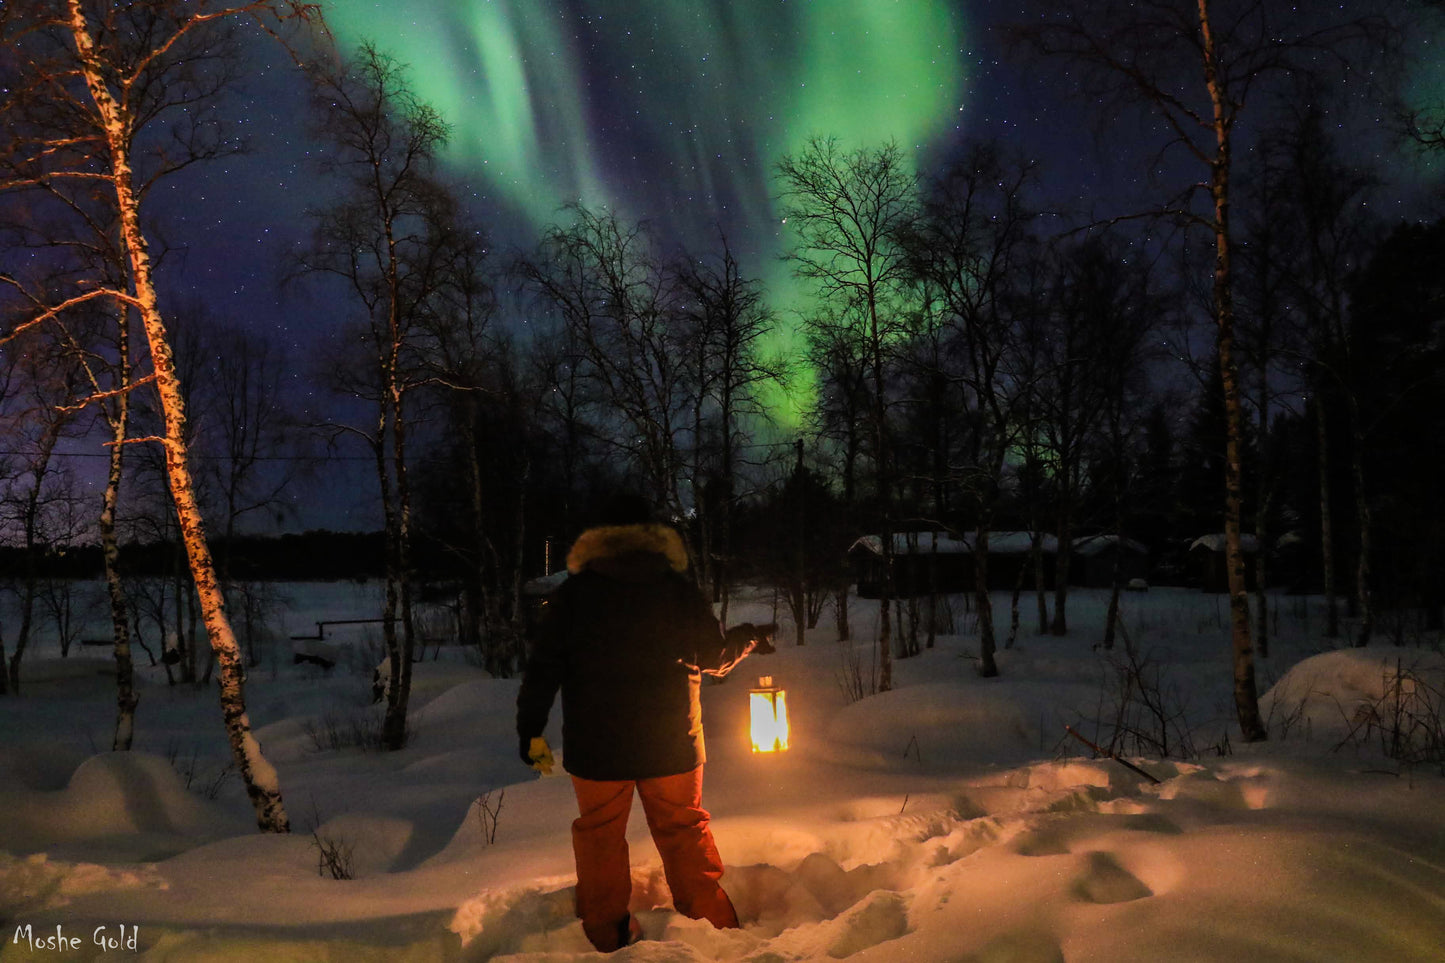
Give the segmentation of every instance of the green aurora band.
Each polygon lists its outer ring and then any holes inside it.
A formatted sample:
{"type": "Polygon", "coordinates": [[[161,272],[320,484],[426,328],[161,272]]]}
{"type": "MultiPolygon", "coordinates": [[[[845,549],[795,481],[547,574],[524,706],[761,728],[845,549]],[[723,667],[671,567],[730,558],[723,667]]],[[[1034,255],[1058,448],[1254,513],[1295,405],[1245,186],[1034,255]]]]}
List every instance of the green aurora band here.
{"type": "MultiPolygon", "coordinates": [[[[835,136],[845,146],[875,145],[890,139],[922,151],[959,123],[964,75],[959,54],[961,23],[944,0],[552,0],[427,0],[331,0],[327,17],[343,44],[369,39],[407,66],[417,95],[441,111],[453,130],[446,161],[464,177],[484,180],[485,192],[535,229],[552,222],[566,202],[606,205],[629,217],[650,219],[668,234],[706,243],[720,223],[767,286],[785,329],[772,349],[797,354],[796,285],[776,256],[786,243],[773,208],[772,169],[781,156],[799,151],[813,135],[835,136]]],[[[794,424],[806,390],[770,400],[783,421],[794,424]]]]}

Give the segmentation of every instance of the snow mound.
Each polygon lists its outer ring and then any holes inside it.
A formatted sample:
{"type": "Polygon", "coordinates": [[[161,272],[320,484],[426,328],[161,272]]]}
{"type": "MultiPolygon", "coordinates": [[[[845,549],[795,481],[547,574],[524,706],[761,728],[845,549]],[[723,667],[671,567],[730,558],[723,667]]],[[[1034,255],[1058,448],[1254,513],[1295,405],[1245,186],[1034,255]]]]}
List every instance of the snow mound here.
{"type": "Polygon", "coordinates": [[[114,696],[116,667],[113,657],[81,655],[72,655],[68,657],[32,657],[25,660],[22,671],[22,690],[26,697],[59,697],[69,700],[114,696]]]}
{"type": "Polygon", "coordinates": [[[1015,699],[957,682],[938,682],[901,688],[871,696],[843,708],[830,720],[822,753],[853,764],[899,769],[904,763],[926,770],[951,769],[973,762],[991,761],[1001,757],[1022,759],[1037,751],[1037,737],[1015,699]]]}
{"type": "Polygon", "coordinates": [[[571,952],[583,952],[592,950],[575,915],[575,880],[566,876],[536,880],[524,886],[484,892],[459,905],[448,928],[461,937],[466,946],[468,959],[488,959],[499,954],[544,948],[555,940],[550,949],[571,952]],[[572,937],[580,937],[580,944],[572,937]]]}
{"type": "Polygon", "coordinates": [[[1260,709],[1272,730],[1287,736],[1291,729],[1307,727],[1311,732],[1339,735],[1361,726],[1376,706],[1397,698],[1406,703],[1415,697],[1437,699],[1445,689],[1445,654],[1429,650],[1391,650],[1351,648],[1326,652],[1306,658],[1292,667],[1260,699],[1260,709]]]}
{"type": "Polygon", "coordinates": [[[482,677],[459,682],[439,692],[427,706],[423,718],[428,725],[441,726],[462,723],[472,724],[477,718],[499,713],[505,717],[514,712],[519,684],[518,680],[495,680],[482,675],[482,677]]]}
{"type": "Polygon", "coordinates": [[[412,820],[358,813],[344,813],[323,823],[313,831],[313,840],[320,846],[340,847],[338,855],[345,857],[347,865],[353,878],[361,878],[391,872],[413,839],[416,828],[412,820]]]}
{"type": "Polygon", "coordinates": [[[48,840],[51,854],[74,848],[94,857],[91,847],[101,847],[109,856],[141,861],[160,859],[192,847],[197,841],[245,829],[223,809],[187,791],[178,774],[164,758],[139,752],[110,752],[88,758],[78,766],[64,789],[51,792],[20,789],[0,793],[0,809],[6,816],[0,823],[0,848],[25,853],[28,840],[48,840]]]}
{"type": "Polygon", "coordinates": [[[23,858],[18,858],[0,851],[0,919],[17,919],[22,915],[67,905],[74,897],[118,889],[147,887],[165,890],[166,884],[152,866],[124,869],[111,868],[91,863],[76,863],[52,860],[42,852],[23,858]]]}

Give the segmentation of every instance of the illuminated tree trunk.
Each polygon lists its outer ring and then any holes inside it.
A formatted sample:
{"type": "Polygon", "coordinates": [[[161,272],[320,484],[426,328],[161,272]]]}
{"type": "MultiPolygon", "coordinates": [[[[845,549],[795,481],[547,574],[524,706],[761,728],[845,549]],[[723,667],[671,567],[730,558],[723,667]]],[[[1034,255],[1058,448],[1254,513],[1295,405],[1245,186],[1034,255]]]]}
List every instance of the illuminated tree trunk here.
{"type": "Polygon", "coordinates": [[[119,549],[115,523],[123,465],[123,452],[128,430],[130,363],[126,311],[118,315],[119,335],[118,343],[120,392],[115,401],[116,407],[108,416],[112,430],[112,444],[102,510],[99,519],[103,564],[111,615],[117,676],[117,716],[112,748],[115,752],[131,750],[134,728],[134,718],[138,700],[134,685],[127,602],[119,571],[119,549]]]}
{"type": "Polygon", "coordinates": [[[1234,352],[1229,216],[1232,125],[1236,106],[1227,102],[1217,72],[1217,59],[1207,0],[1198,0],[1205,82],[1211,99],[1216,149],[1210,167],[1210,187],[1214,210],[1213,226],[1216,245],[1213,298],[1226,421],[1225,484],[1225,556],[1229,591],[1236,713],[1245,741],[1263,741],[1268,736],[1259,714],[1241,527],[1243,485],[1241,451],[1243,416],[1234,352]]]}
{"type": "Polygon", "coordinates": [[[224,600],[205,535],[188,463],[183,434],[185,419],[184,401],[171,347],[159,310],[147,246],[141,229],[139,199],[132,184],[127,117],[107,87],[104,67],[98,58],[80,0],[67,0],[68,29],[75,44],[84,80],[102,122],[123,240],[128,258],[134,294],[149,347],[164,423],[163,442],[168,483],[210,642],[220,668],[220,702],[236,767],[253,805],[261,830],[289,832],[289,822],[281,797],[276,771],[265,759],[253,734],[245,708],[242,661],[237,642],[224,610],[224,600]]]}

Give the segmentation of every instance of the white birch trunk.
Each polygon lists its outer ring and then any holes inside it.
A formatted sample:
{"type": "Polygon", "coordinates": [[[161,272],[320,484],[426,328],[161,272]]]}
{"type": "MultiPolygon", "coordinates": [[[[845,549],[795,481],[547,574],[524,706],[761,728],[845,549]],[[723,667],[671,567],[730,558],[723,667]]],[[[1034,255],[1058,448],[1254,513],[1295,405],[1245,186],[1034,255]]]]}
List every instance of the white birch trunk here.
{"type": "Polygon", "coordinates": [[[1230,600],[1235,706],[1243,737],[1248,743],[1268,738],[1259,711],[1241,526],[1242,504],[1242,408],[1233,352],[1234,343],[1231,280],[1231,252],[1229,234],[1229,196],[1232,117],[1218,76],[1208,0],[1198,0],[1206,85],[1213,105],[1213,127],[1216,139],[1216,153],[1210,168],[1216,248],[1213,300],[1217,324],[1217,346],[1222,378],[1226,421],[1225,550],[1230,600]]]}
{"type": "Polygon", "coordinates": [[[149,348],[165,426],[163,441],[169,487],[210,642],[220,668],[220,699],[224,720],[239,774],[253,804],[261,830],[289,832],[289,822],[282,800],[275,769],[266,761],[251,731],[244,700],[242,663],[237,642],[224,610],[224,601],[208,546],[189,468],[183,434],[185,412],[181,387],[153,283],[147,246],[140,226],[139,199],[132,184],[127,117],[105,83],[104,74],[80,0],[67,0],[68,24],[86,84],[103,124],[124,244],[130,264],[131,281],[149,348]]]}
{"type": "MultiPolygon", "coordinates": [[[[127,602],[119,571],[119,549],[115,523],[123,465],[123,450],[127,432],[129,395],[125,390],[118,396],[116,411],[110,416],[113,434],[107,481],[99,523],[102,545],[102,553],[112,621],[117,681],[117,718],[112,747],[113,751],[128,751],[132,747],[135,711],[139,700],[134,685],[127,602]]],[[[129,379],[128,344],[125,327],[127,320],[122,312],[118,319],[121,326],[120,347],[120,367],[122,388],[127,387],[129,379]]]]}

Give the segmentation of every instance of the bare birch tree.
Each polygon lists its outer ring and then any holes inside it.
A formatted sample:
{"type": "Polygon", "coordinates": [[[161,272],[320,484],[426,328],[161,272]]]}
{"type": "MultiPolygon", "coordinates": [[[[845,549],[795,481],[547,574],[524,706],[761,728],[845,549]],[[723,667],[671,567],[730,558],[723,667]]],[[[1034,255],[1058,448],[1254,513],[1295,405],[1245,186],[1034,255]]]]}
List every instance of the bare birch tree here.
{"type": "Polygon", "coordinates": [[[733,511],[737,496],[744,425],[757,426],[767,417],[759,396],[765,385],[781,381],[778,362],[762,357],[761,342],[774,328],[774,316],[766,304],[762,287],[756,280],[745,277],[725,235],[720,237],[720,247],[712,256],[688,260],[679,272],[687,303],[684,310],[691,323],[694,371],[692,434],[694,439],[693,493],[700,520],[700,549],[714,601],[720,604],[720,620],[727,622],[732,546],[733,511]]]}
{"type": "MultiPolygon", "coordinates": [[[[219,665],[222,712],[236,765],[263,830],[285,832],[289,825],[276,775],[252,733],[244,698],[244,670],[205,533],[185,441],[185,401],[155,283],[154,268],[144,227],[146,189],[156,174],[141,169],[146,160],[138,139],[173,107],[181,123],[208,130],[210,97],[225,84],[227,65],[213,65],[207,52],[211,43],[225,44],[224,29],[243,18],[269,32],[319,19],[316,6],[290,0],[258,0],[233,4],[163,0],[123,5],[92,5],[79,0],[39,0],[5,19],[3,43],[23,64],[26,83],[19,100],[45,103],[58,122],[9,147],[18,155],[1,189],[25,189],[48,179],[75,178],[103,184],[125,257],[126,287],[77,287],[12,329],[11,336],[50,322],[69,309],[91,301],[109,302],[136,312],[144,335],[151,369],[146,378],[158,394],[164,433],[148,440],[159,444],[165,453],[166,475],[208,636],[219,665]],[[156,90],[177,90],[175,98],[154,99],[156,90]]],[[[162,153],[158,170],[175,169],[162,153]]]]}
{"type": "Polygon", "coordinates": [[[1016,403],[1022,396],[1013,363],[1019,345],[1015,311],[1028,309],[1011,289],[1011,280],[1031,247],[1034,214],[1027,196],[1035,173],[1031,164],[1004,156],[994,144],[976,145],[929,185],[917,229],[907,237],[912,270],[936,296],[946,332],[947,365],[941,373],[963,394],[970,427],[965,443],[967,464],[960,467],[973,512],[974,589],[980,645],[980,675],[997,676],[995,629],[989,590],[988,541],[1002,489],[1005,458],[1015,439],[1016,403]]]}
{"type": "Polygon", "coordinates": [[[785,156],[777,165],[782,213],[795,237],[785,256],[797,277],[813,284],[822,300],[831,304],[850,335],[862,346],[870,401],[868,416],[884,571],[878,646],[878,686],[880,692],[892,689],[891,576],[894,518],[894,485],[889,418],[890,375],[896,367],[897,344],[907,328],[903,297],[909,281],[906,252],[902,241],[917,216],[917,178],[896,142],[848,151],[834,139],[815,137],[798,154],[785,156]]]}
{"type": "Polygon", "coordinates": [[[411,578],[412,505],[407,454],[410,394],[422,380],[415,353],[426,302],[436,284],[438,261],[444,250],[434,234],[435,212],[452,203],[434,177],[433,163],[449,132],[439,112],[416,97],[407,80],[405,67],[366,42],[351,61],[326,64],[313,72],[320,132],[334,147],[328,166],[345,184],[339,202],[315,213],[314,241],[303,256],[301,271],[339,278],[361,308],[360,338],[370,353],[370,376],[360,379],[377,405],[374,429],[353,432],[366,438],[374,456],[384,518],[387,575],[383,616],[383,632],[390,672],[382,743],[392,751],[404,747],[412,668],[416,647],[411,578]]]}
{"type": "MultiPolygon", "coordinates": [[[[557,313],[580,363],[579,372],[592,386],[592,395],[611,407],[611,423],[594,422],[598,434],[640,478],[652,500],[680,517],[691,507],[684,495],[685,469],[690,459],[688,420],[693,395],[686,360],[692,356],[686,325],[681,324],[678,278],[667,268],[648,224],[625,222],[611,211],[574,206],[565,209],[572,222],[550,227],[534,255],[518,264],[518,271],[533,293],[557,313]]],[[[695,558],[690,530],[683,533],[695,558]]]]}
{"type": "Polygon", "coordinates": [[[1163,123],[1171,145],[1184,153],[1204,177],[1168,206],[1172,215],[1207,232],[1213,241],[1212,313],[1226,419],[1224,491],[1225,552],[1230,601],[1235,706],[1243,737],[1248,741],[1264,740],[1267,734],[1259,714],[1244,553],[1241,546],[1243,409],[1237,366],[1233,287],[1232,175],[1240,123],[1259,88],[1291,71],[1309,72],[1319,57],[1335,63],[1355,52],[1357,42],[1379,33],[1383,26],[1370,19],[1338,23],[1274,0],[1098,0],[1085,6],[1060,0],[1041,0],[1036,21],[1015,27],[1013,33],[1045,57],[1061,58],[1080,70],[1084,92],[1112,109],[1124,103],[1139,106],[1163,123]],[[1202,205],[1194,202],[1196,188],[1207,194],[1202,205]]]}
{"type": "Polygon", "coordinates": [[[23,575],[19,588],[19,620],[6,672],[10,693],[21,692],[21,663],[31,639],[40,584],[39,559],[50,537],[48,521],[50,507],[57,494],[54,483],[56,448],[75,423],[75,412],[67,406],[75,397],[75,372],[54,340],[33,338],[20,363],[22,391],[7,400],[22,406],[9,420],[18,430],[7,433],[7,446],[21,451],[19,469],[0,502],[0,520],[19,535],[24,549],[23,575]]]}

